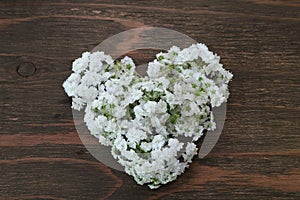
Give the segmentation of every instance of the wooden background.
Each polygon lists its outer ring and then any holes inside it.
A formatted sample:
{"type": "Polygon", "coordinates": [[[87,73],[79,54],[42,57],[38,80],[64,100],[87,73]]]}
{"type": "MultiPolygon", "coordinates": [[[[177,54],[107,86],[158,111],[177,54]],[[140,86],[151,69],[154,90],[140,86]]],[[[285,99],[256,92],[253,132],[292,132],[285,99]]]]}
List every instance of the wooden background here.
{"type": "MultiPolygon", "coordinates": [[[[279,0],[243,0],[219,1],[215,0],[197,1],[116,1],[57,1],[2,1],[0,3],[0,146],[0,199],[171,199],[300,199],[300,174],[299,163],[300,75],[299,62],[300,2],[296,0],[287,1],[279,0]],[[206,43],[210,49],[220,55],[226,68],[233,72],[234,78],[230,85],[231,95],[228,103],[227,117],[221,138],[211,153],[203,159],[195,160],[188,170],[174,182],[153,191],[144,186],[137,186],[132,178],[121,172],[110,169],[93,158],[81,143],[73,123],[70,100],[65,94],[61,86],[70,73],[72,61],[108,37],[125,30],[146,25],[169,28],[182,32],[200,42],[206,43]]],[[[135,52],[134,57],[142,62],[148,55],[143,52],[135,52]]]]}

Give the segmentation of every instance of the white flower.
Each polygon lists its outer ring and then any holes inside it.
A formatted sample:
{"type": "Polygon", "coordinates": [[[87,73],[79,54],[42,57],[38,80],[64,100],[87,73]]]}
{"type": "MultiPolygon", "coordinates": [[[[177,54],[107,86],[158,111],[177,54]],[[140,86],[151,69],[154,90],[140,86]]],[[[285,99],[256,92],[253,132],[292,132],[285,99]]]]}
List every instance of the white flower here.
{"type": "Polygon", "coordinates": [[[67,82],[71,82],[79,84],[80,80],[80,75],[76,73],[72,73],[68,78],[66,81],[67,82]]]}
{"type": "Polygon", "coordinates": [[[87,69],[88,66],[90,53],[88,52],[84,52],[82,55],[82,57],[75,60],[72,65],[72,69],[75,73],[79,73],[78,74],[82,72],[86,69],[87,69]]]}
{"type": "Polygon", "coordinates": [[[188,142],[186,148],[186,153],[184,154],[183,155],[184,160],[188,163],[190,163],[192,160],[193,156],[197,154],[197,148],[195,144],[193,143],[188,142]]]}
{"type": "Polygon", "coordinates": [[[161,63],[156,60],[152,62],[151,61],[148,65],[147,74],[150,78],[155,78],[160,77],[161,72],[161,68],[164,67],[161,63]]]}
{"type": "Polygon", "coordinates": [[[96,51],[98,52],[95,52],[90,55],[90,59],[89,68],[91,71],[98,72],[102,70],[103,65],[102,61],[103,62],[105,58],[104,55],[104,53],[102,52],[96,51]]]}
{"type": "Polygon", "coordinates": [[[131,127],[126,134],[126,136],[128,139],[129,144],[134,144],[134,146],[137,142],[138,143],[142,140],[147,138],[147,134],[143,131],[135,128],[133,127],[131,127]]]}
{"type": "Polygon", "coordinates": [[[146,111],[139,105],[137,106],[135,106],[134,109],[135,117],[139,119],[144,118],[142,117],[146,116],[146,111]]]}
{"type": "Polygon", "coordinates": [[[74,82],[73,82],[66,80],[63,84],[64,89],[68,96],[75,96],[73,97],[77,96],[77,91],[78,83],[74,82]]]}
{"type": "Polygon", "coordinates": [[[135,88],[139,88],[139,89],[147,91],[147,92],[152,91],[157,87],[155,83],[151,80],[144,80],[140,82],[139,82],[132,86],[135,88]]]}
{"type": "Polygon", "coordinates": [[[124,107],[120,107],[116,109],[113,110],[116,112],[113,113],[115,117],[119,120],[123,118],[125,115],[126,117],[126,111],[124,107]]]}
{"type": "Polygon", "coordinates": [[[76,110],[81,110],[85,104],[85,103],[81,98],[75,97],[73,98],[72,99],[72,108],[76,110]]]}
{"type": "Polygon", "coordinates": [[[120,151],[127,151],[127,144],[126,140],[121,137],[117,137],[115,141],[114,140],[114,145],[116,148],[117,149],[120,151]]]}
{"type": "Polygon", "coordinates": [[[167,103],[165,101],[161,100],[156,104],[156,107],[157,113],[166,113],[167,111],[167,103]]]}
{"type": "Polygon", "coordinates": [[[81,80],[81,82],[87,85],[88,86],[94,86],[98,85],[98,81],[101,80],[101,75],[93,71],[89,70],[87,70],[81,80]]]}
{"type": "Polygon", "coordinates": [[[163,129],[163,127],[158,117],[154,116],[152,116],[151,118],[150,116],[151,126],[156,128],[156,130],[155,128],[156,132],[160,133],[163,129]]]}
{"type": "Polygon", "coordinates": [[[216,126],[212,109],[227,101],[229,95],[228,84],[232,78],[232,74],[224,69],[220,61],[220,57],[214,54],[203,44],[195,44],[182,50],[174,46],[166,53],[158,53],[154,61],[149,63],[146,77],[140,77],[135,70],[135,64],[131,58],[125,57],[119,61],[114,61],[109,55],[105,55],[103,52],[83,53],[81,58],[76,59],[71,67],[73,72],[63,84],[64,89],[68,96],[72,97],[72,108],[78,110],[85,109],[84,120],[91,134],[97,138],[102,145],[110,146],[112,155],[124,168],[126,173],[132,176],[138,184],[146,184],[153,189],[176,179],[188,167],[197,151],[195,143],[207,130],[214,130],[216,126]],[[187,140],[181,140],[183,136],[187,140]]]}
{"type": "Polygon", "coordinates": [[[164,137],[161,135],[156,135],[153,137],[152,144],[152,149],[157,150],[161,149],[165,143],[164,137]]]}
{"type": "Polygon", "coordinates": [[[170,81],[165,77],[160,77],[155,80],[160,83],[162,85],[163,89],[167,89],[170,83],[170,81]]]}
{"type": "Polygon", "coordinates": [[[141,142],[141,148],[145,150],[146,151],[150,151],[152,148],[152,143],[146,142],[141,142]]]}
{"type": "Polygon", "coordinates": [[[182,146],[183,148],[183,143],[180,143],[178,139],[171,138],[170,140],[169,138],[168,145],[171,149],[173,149],[177,151],[181,150],[182,146]]]}
{"type": "Polygon", "coordinates": [[[96,97],[98,93],[96,88],[94,87],[89,87],[85,85],[81,84],[78,87],[78,96],[82,97],[82,98],[85,103],[90,102],[92,102],[96,97]]]}
{"type": "Polygon", "coordinates": [[[170,92],[166,91],[165,94],[166,100],[169,105],[179,104],[179,102],[174,94],[170,92]]]}
{"type": "Polygon", "coordinates": [[[180,48],[176,46],[172,46],[168,52],[173,54],[173,56],[179,55],[177,54],[180,52],[180,48]]]}
{"type": "Polygon", "coordinates": [[[113,95],[118,96],[122,95],[124,93],[124,89],[122,85],[120,85],[118,80],[112,79],[114,80],[110,80],[106,81],[105,85],[106,89],[106,91],[113,95]]]}
{"type": "Polygon", "coordinates": [[[128,89],[128,94],[131,94],[127,96],[126,97],[124,101],[124,105],[128,105],[133,103],[137,100],[138,100],[143,96],[143,92],[141,90],[137,89],[128,89]]]}
{"type": "Polygon", "coordinates": [[[135,69],[135,65],[132,59],[126,56],[121,60],[121,64],[122,62],[125,66],[125,70],[132,71],[136,70],[135,69]]]}
{"type": "Polygon", "coordinates": [[[149,101],[145,103],[144,106],[145,111],[149,114],[152,114],[156,112],[157,102],[153,101],[149,101]]]}
{"type": "Polygon", "coordinates": [[[153,150],[151,152],[151,158],[155,160],[157,159],[161,159],[162,158],[162,154],[161,150],[160,150],[157,148],[153,148],[153,150]]]}

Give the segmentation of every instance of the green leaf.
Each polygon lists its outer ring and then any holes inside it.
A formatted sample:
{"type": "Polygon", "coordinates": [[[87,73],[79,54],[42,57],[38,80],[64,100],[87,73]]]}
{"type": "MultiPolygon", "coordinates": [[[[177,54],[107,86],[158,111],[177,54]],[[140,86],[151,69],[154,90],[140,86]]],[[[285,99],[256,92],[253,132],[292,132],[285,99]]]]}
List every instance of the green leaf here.
{"type": "Polygon", "coordinates": [[[132,67],[130,64],[127,64],[126,67],[129,71],[132,67]]]}
{"type": "Polygon", "coordinates": [[[164,56],[160,55],[158,58],[159,62],[160,61],[164,59],[164,56]]]}

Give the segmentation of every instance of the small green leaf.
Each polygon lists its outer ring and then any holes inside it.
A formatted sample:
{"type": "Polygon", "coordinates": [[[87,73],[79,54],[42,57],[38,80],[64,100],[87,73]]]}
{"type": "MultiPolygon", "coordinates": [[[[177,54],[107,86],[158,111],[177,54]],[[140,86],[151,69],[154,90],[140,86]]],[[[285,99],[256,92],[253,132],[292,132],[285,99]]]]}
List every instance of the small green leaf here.
{"type": "Polygon", "coordinates": [[[164,56],[160,55],[158,58],[159,62],[160,61],[164,59],[164,56]]]}
{"type": "Polygon", "coordinates": [[[130,64],[127,64],[126,67],[129,71],[132,67],[130,64]]]}
{"type": "Polygon", "coordinates": [[[211,86],[211,84],[210,83],[206,83],[205,85],[207,88],[211,86]]]}

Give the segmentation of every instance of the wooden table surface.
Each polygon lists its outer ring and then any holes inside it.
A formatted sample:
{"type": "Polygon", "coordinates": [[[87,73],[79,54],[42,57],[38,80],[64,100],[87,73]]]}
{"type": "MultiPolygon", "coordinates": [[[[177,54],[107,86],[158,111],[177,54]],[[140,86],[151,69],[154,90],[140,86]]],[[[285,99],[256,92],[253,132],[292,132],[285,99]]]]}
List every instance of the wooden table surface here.
{"type": "MultiPolygon", "coordinates": [[[[180,1],[124,1],[78,1],[72,0],[56,1],[17,1],[1,0],[0,5],[0,143],[0,199],[240,199],[300,199],[299,125],[300,113],[300,67],[299,63],[300,2],[296,0],[286,1],[282,0],[180,1]],[[79,138],[74,125],[69,99],[64,92],[61,85],[71,72],[71,62],[84,51],[88,51],[105,39],[122,31],[143,26],[152,26],[168,28],[179,31],[198,41],[207,44],[211,50],[220,55],[224,66],[235,74],[230,86],[231,95],[227,107],[227,119],[220,139],[211,153],[203,159],[196,159],[187,171],[175,181],[156,190],[151,190],[144,186],[137,185],[132,178],[121,172],[109,168],[98,161],[87,151],[79,138]]],[[[148,54],[136,52],[134,56],[142,61],[148,54]]]]}

